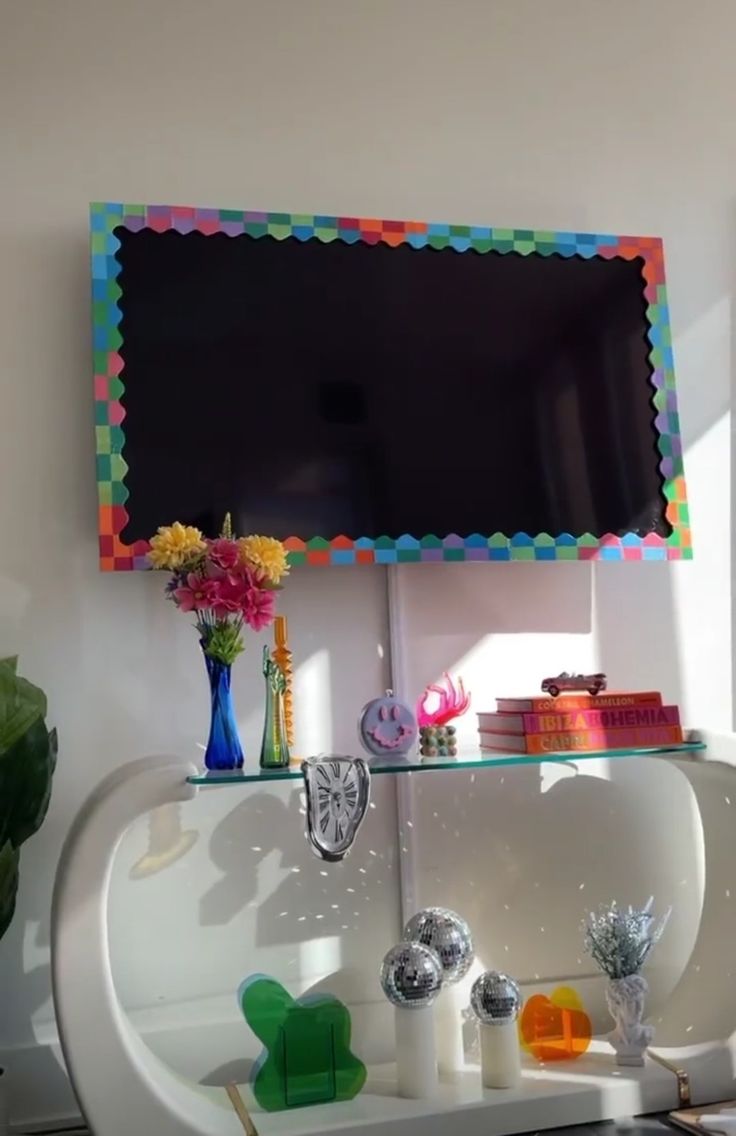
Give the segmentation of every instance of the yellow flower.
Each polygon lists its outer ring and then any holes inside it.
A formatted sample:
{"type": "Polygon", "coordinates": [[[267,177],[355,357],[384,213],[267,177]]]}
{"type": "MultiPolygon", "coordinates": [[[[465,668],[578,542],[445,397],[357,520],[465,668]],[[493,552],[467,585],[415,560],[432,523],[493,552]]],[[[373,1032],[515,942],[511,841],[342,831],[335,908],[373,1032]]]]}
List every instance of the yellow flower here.
{"type": "Polygon", "coordinates": [[[240,556],[245,564],[259,572],[272,584],[278,584],[282,577],[288,573],[287,554],[283,544],[278,539],[257,535],[253,535],[239,539],[240,556]]]}
{"type": "Polygon", "coordinates": [[[155,569],[178,570],[207,548],[201,532],[193,526],[185,526],[176,521],[173,525],[159,527],[157,534],[151,538],[148,557],[151,564],[155,569]]]}

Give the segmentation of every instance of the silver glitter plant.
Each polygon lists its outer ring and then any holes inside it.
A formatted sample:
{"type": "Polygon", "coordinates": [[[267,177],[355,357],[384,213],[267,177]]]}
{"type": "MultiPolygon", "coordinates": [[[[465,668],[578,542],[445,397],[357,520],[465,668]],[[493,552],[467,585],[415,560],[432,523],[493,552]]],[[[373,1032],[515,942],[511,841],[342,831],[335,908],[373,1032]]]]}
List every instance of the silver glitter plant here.
{"type": "Polygon", "coordinates": [[[654,897],[650,897],[645,906],[640,909],[629,906],[627,911],[620,909],[615,901],[588,914],[585,927],[584,947],[587,952],[609,979],[622,979],[639,973],[650,951],[662,936],[671,912],[670,907],[658,921],[652,910],[654,897]]]}
{"type": "Polygon", "coordinates": [[[652,910],[653,897],[640,909],[629,906],[628,910],[620,910],[615,902],[587,916],[584,942],[586,950],[608,978],[605,999],[616,1026],[608,1037],[620,1066],[643,1066],[645,1053],[654,1038],[654,1027],[643,1022],[648,985],[647,980],[640,972],[648,954],[661,937],[670,914],[671,908],[657,921],[652,910]]]}

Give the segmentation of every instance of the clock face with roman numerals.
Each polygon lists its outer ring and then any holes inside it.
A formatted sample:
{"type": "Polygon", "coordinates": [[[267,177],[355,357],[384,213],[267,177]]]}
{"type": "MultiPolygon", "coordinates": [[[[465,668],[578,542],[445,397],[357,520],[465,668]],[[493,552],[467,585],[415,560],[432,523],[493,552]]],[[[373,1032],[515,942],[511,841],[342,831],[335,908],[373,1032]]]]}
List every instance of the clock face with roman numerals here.
{"type": "Polygon", "coordinates": [[[337,861],[343,858],[352,845],[367,808],[370,794],[370,775],[364,759],[340,755],[310,758],[301,764],[307,793],[307,834],[317,854],[326,860],[337,861]]]}

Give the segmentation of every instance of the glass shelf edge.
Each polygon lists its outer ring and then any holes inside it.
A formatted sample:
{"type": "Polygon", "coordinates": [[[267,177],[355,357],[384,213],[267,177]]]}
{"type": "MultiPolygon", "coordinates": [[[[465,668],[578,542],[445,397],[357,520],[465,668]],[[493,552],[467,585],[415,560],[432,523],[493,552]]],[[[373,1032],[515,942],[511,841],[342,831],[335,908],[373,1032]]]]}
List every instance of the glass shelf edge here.
{"type": "MultiPolygon", "coordinates": [[[[371,775],[425,773],[432,771],[473,770],[515,765],[537,765],[549,763],[574,765],[582,761],[604,758],[608,759],[629,758],[643,756],[661,756],[682,755],[704,751],[707,746],[702,742],[691,742],[673,746],[579,752],[560,752],[541,755],[514,754],[462,755],[455,758],[444,758],[413,762],[370,765],[371,775]]],[[[194,786],[211,788],[224,786],[272,782],[302,780],[300,765],[293,764],[286,769],[205,773],[187,777],[186,781],[194,786]]]]}

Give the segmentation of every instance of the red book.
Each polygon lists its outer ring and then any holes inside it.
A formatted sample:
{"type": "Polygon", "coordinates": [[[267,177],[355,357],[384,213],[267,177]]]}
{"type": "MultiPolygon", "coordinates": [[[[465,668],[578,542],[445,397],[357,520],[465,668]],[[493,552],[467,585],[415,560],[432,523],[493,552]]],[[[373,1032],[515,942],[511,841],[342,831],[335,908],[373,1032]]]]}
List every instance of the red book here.
{"type": "Polygon", "coordinates": [[[682,728],[678,725],[639,727],[620,729],[594,730],[528,735],[496,734],[484,731],[480,733],[481,749],[482,753],[504,752],[535,755],[607,750],[666,747],[681,744],[683,740],[682,728]]]}
{"type": "Polygon", "coordinates": [[[662,706],[662,697],[660,692],[618,692],[593,695],[582,692],[578,694],[563,695],[553,698],[547,695],[522,698],[498,698],[496,709],[502,713],[533,713],[562,712],[571,710],[602,709],[610,709],[637,706],[662,706]]]}

